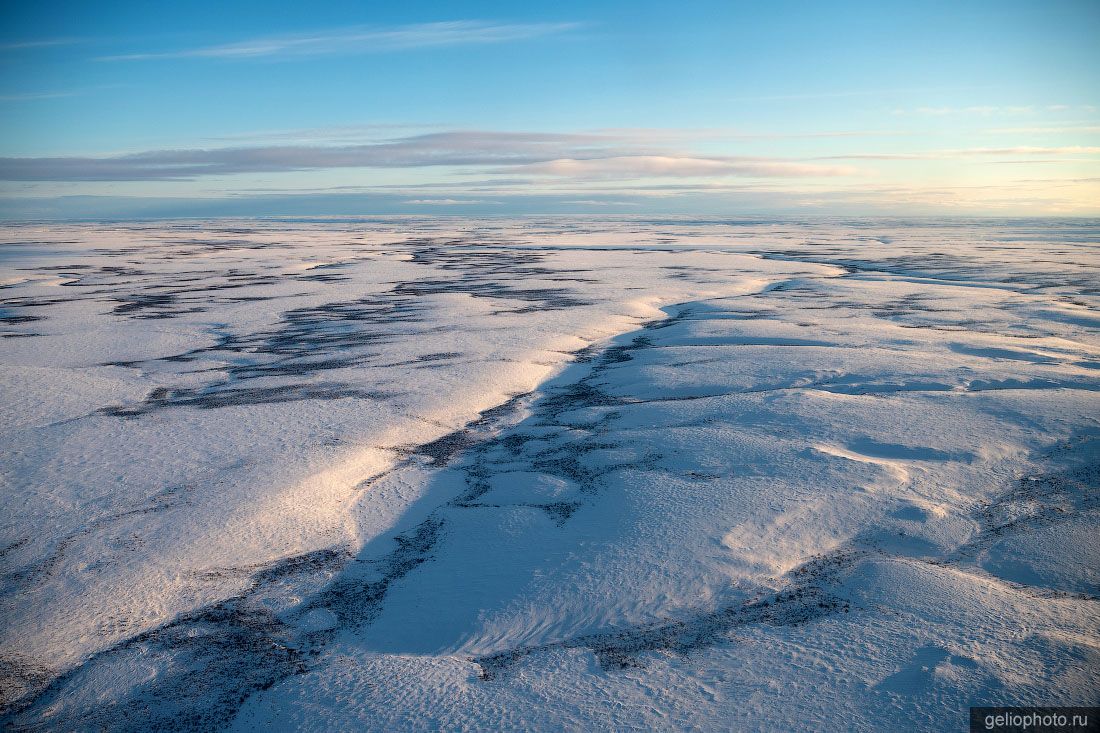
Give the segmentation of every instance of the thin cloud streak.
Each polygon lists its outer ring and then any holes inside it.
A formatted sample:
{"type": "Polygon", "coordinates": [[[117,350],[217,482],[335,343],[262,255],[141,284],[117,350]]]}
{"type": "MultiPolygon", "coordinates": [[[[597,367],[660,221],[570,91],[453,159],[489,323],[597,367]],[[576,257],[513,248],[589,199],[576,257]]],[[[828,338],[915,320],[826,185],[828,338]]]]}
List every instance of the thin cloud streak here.
{"type": "Polygon", "coordinates": [[[548,23],[501,23],[473,20],[462,20],[387,27],[357,27],[306,34],[265,37],[226,44],[166,52],[138,53],[100,57],[104,61],[128,61],[193,58],[236,60],[270,57],[295,57],[395,51],[420,48],[503,43],[560,34],[582,27],[579,23],[568,22],[548,23]]]}
{"type": "Polygon", "coordinates": [[[449,199],[415,199],[403,201],[403,204],[441,206],[450,206],[479,204],[496,204],[500,202],[471,199],[464,200],[447,198],[449,199]]]}
{"type": "Polygon", "coordinates": [[[629,152],[640,154],[644,151],[625,148],[606,136],[599,135],[469,131],[425,134],[373,144],[330,146],[297,145],[200,149],[158,150],[117,156],[85,157],[0,158],[0,180],[19,181],[87,181],[184,180],[205,176],[245,173],[269,173],[334,168],[397,168],[441,166],[517,165],[540,162],[566,157],[608,157],[629,152]]]}
{"type": "Polygon", "coordinates": [[[733,97],[728,101],[742,102],[795,101],[808,100],[853,98],[921,94],[936,94],[946,92],[990,90],[998,87],[988,85],[979,86],[963,86],[879,89],[871,90],[852,90],[825,92],[813,92],[733,97]]]}
{"type": "Polygon", "coordinates": [[[6,94],[0,94],[0,102],[15,102],[45,100],[78,97],[90,95],[105,90],[121,88],[127,86],[122,84],[105,84],[86,88],[49,91],[40,91],[18,92],[6,94]]]}
{"type": "Polygon", "coordinates": [[[1073,146],[1053,147],[1019,146],[1003,148],[979,148],[933,151],[913,153],[857,153],[814,157],[812,160],[917,160],[960,159],[976,157],[1015,155],[1047,155],[1080,154],[1089,155],[1100,154],[1100,146],[1073,146]]]}
{"type": "Polygon", "coordinates": [[[1068,125],[1064,126],[1028,127],[995,128],[982,131],[986,134],[992,134],[996,135],[1005,134],[1062,134],[1069,133],[1100,134],[1100,125],[1068,125]]]}
{"type": "Polygon", "coordinates": [[[9,102],[30,101],[52,99],[63,98],[77,96],[80,92],[71,91],[67,92],[32,92],[0,95],[0,102],[9,102]]]}
{"type": "Polygon", "coordinates": [[[774,158],[689,155],[633,145],[631,141],[598,134],[562,134],[470,131],[425,134],[371,144],[318,146],[302,145],[165,150],[99,157],[0,158],[0,181],[131,181],[182,180],[247,173],[270,173],[345,168],[476,167],[490,174],[549,176],[579,179],[617,179],[647,177],[809,177],[857,175],[860,171],[850,166],[826,165],[774,158]]]}
{"type": "Polygon", "coordinates": [[[272,141],[307,143],[336,143],[382,141],[392,137],[395,131],[411,132],[447,128],[456,126],[437,123],[408,123],[395,122],[354,125],[348,125],[280,130],[260,130],[203,138],[210,141],[238,143],[272,141]]]}
{"type": "Polygon", "coordinates": [[[826,166],[768,159],[746,159],[722,157],[682,157],[641,155],[580,159],[562,159],[520,166],[514,172],[582,179],[593,179],[655,177],[703,177],[726,176],[761,177],[824,177],[858,175],[861,171],[849,166],[826,166]]]}
{"type": "Polygon", "coordinates": [[[80,39],[70,38],[58,38],[54,39],[48,39],[0,43],[0,52],[17,51],[22,50],[70,45],[81,43],[80,39]]]}
{"type": "Polygon", "coordinates": [[[788,132],[756,132],[732,128],[643,128],[602,128],[594,132],[619,137],[642,140],[683,141],[716,140],[769,140],[880,137],[904,137],[919,134],[912,131],[902,130],[851,130],[788,132]]]}
{"type": "MultiPolygon", "coordinates": [[[[667,128],[623,127],[619,128],[598,128],[584,134],[596,139],[639,144],[688,144],[703,141],[814,139],[847,138],[908,137],[922,134],[905,130],[850,130],[783,132],[750,131],[734,128],[667,128]]],[[[261,130],[204,138],[211,141],[240,143],[274,141],[302,143],[324,143],[335,144],[357,142],[383,142],[387,136],[382,134],[403,131],[409,134],[456,126],[439,123],[392,122],[385,123],[277,130],[261,130]]]]}
{"type": "Polygon", "coordinates": [[[973,105],[965,107],[952,107],[946,106],[938,107],[924,106],[913,109],[899,108],[892,111],[892,115],[898,117],[914,116],[933,117],[966,116],[987,117],[1000,116],[1007,117],[1030,116],[1048,113],[1061,113],[1079,110],[1086,112],[1094,112],[1096,108],[1092,105],[1083,104],[1079,105],[1054,104],[1045,106],[1027,105],[973,105]]]}

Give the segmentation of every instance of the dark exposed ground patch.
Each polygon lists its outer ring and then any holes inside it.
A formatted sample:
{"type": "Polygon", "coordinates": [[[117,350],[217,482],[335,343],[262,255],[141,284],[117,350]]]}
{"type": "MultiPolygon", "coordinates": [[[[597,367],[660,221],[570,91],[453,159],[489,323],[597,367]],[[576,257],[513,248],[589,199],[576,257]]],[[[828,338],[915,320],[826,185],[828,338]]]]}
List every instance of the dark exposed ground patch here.
{"type": "Polygon", "coordinates": [[[281,560],[251,572],[248,588],[236,597],[184,614],[161,627],[139,634],[93,656],[71,670],[53,678],[13,659],[6,665],[19,673],[15,693],[31,691],[21,699],[7,700],[3,722],[10,730],[100,730],[133,731],[157,730],[190,731],[217,729],[229,722],[248,696],[294,674],[305,673],[335,632],[332,628],[313,630],[299,624],[308,614],[320,610],[332,612],[344,627],[370,622],[380,609],[389,586],[429,559],[440,529],[439,521],[431,519],[394,538],[396,548],[379,558],[358,560],[349,568],[350,553],[342,548],[330,548],[281,560]],[[128,689],[125,695],[108,701],[73,699],[72,692],[100,688],[89,679],[110,676],[113,669],[131,679],[127,672],[135,665],[153,665],[159,674],[128,689]],[[279,614],[262,602],[275,590],[287,586],[310,588],[324,586],[311,600],[279,614]],[[356,562],[374,577],[364,579],[356,570],[356,562]]]}
{"type": "Polygon", "coordinates": [[[7,653],[0,656],[0,712],[11,702],[43,689],[49,684],[50,680],[56,677],[56,672],[41,665],[27,655],[16,653],[7,653]]]}
{"type": "MultiPolygon", "coordinates": [[[[243,387],[239,382],[259,378],[305,378],[329,371],[388,365],[380,361],[388,344],[407,341],[431,330],[427,323],[433,304],[426,296],[457,294],[530,304],[507,312],[567,308],[592,304],[563,287],[519,287],[508,280],[562,273],[539,265],[545,253],[503,249],[474,249],[465,240],[441,245],[431,239],[412,244],[414,262],[458,273],[455,279],[420,279],[394,283],[388,291],[357,299],[286,310],[274,328],[246,334],[220,333],[215,345],[146,361],[111,362],[118,366],[135,367],[155,363],[215,363],[225,377],[203,388],[164,388],[139,404],[108,408],[107,414],[134,417],[162,409],[188,406],[209,409],[235,405],[311,399],[370,398],[370,393],[342,383],[277,385],[260,388],[243,387]]],[[[196,284],[170,290],[159,288],[117,297],[116,315],[146,318],[165,318],[192,311],[192,291],[266,284],[271,276],[235,271],[227,274],[222,285],[196,284]]],[[[423,355],[414,360],[419,368],[433,368],[431,363],[459,356],[454,351],[423,355]]],[[[332,268],[344,268],[350,263],[335,263],[332,268]]]]}
{"type": "MultiPolygon", "coordinates": [[[[230,363],[223,368],[225,377],[204,388],[164,388],[156,390],[138,405],[109,408],[108,414],[133,417],[161,409],[190,406],[208,409],[237,405],[321,399],[326,400],[346,398],[378,399],[381,394],[337,382],[281,385],[258,387],[242,386],[241,381],[274,377],[308,377],[327,371],[360,367],[368,364],[380,354],[374,348],[417,334],[409,326],[422,322],[424,307],[406,298],[390,298],[379,296],[290,310],[284,313],[277,327],[271,330],[244,334],[222,333],[215,345],[161,358],[155,361],[184,363],[245,356],[245,363],[230,363]]],[[[117,366],[137,367],[149,362],[112,362],[117,366]]]]}
{"type": "Polygon", "coordinates": [[[440,537],[445,523],[439,518],[432,515],[411,530],[395,537],[396,549],[379,559],[362,559],[358,562],[378,577],[363,578],[354,568],[346,569],[342,576],[329,585],[304,607],[304,612],[316,609],[325,609],[334,613],[342,626],[352,627],[371,622],[381,610],[387,592],[392,584],[404,577],[418,566],[431,559],[433,550],[440,537]]]}
{"type": "Polygon", "coordinates": [[[538,305],[539,309],[562,309],[588,305],[593,302],[576,297],[571,290],[564,288],[519,288],[495,281],[483,280],[420,280],[401,284],[394,285],[394,292],[399,295],[423,296],[460,293],[482,298],[525,301],[538,305]]]}
{"type": "Polygon", "coordinates": [[[407,453],[427,457],[436,465],[442,466],[449,463],[461,454],[490,439],[499,428],[501,424],[519,413],[530,400],[532,393],[523,393],[513,396],[506,402],[482,412],[478,417],[459,430],[445,435],[431,442],[407,449],[407,453]]]}
{"type": "MultiPolygon", "coordinates": [[[[970,564],[986,549],[1004,537],[1023,534],[1074,520],[1083,512],[1093,511],[1100,506],[1100,432],[1091,430],[1082,432],[1052,451],[1044,458],[1059,468],[1053,471],[1032,473],[1021,477],[1001,495],[975,513],[980,529],[976,535],[942,560],[943,564],[970,564]]],[[[1019,586],[1031,594],[1043,597],[1079,597],[1100,600],[1100,594],[1077,594],[1027,586],[1019,586]]]]}
{"type": "Polygon", "coordinates": [[[157,388],[142,402],[137,405],[103,408],[103,414],[122,417],[136,417],[158,410],[169,408],[193,407],[200,409],[218,409],[227,407],[315,400],[357,399],[370,400],[382,400],[393,395],[351,388],[338,383],[329,384],[316,383],[312,384],[267,387],[255,387],[217,390],[202,390],[157,388]]]}
{"type": "MultiPolygon", "coordinates": [[[[54,572],[69,550],[79,539],[131,517],[166,511],[187,505],[186,487],[172,487],[152,496],[145,504],[135,508],[92,519],[77,530],[59,540],[50,553],[33,564],[3,574],[0,578],[4,594],[24,592],[44,577],[54,572]]],[[[0,551],[0,558],[12,553],[29,543],[31,538],[27,537],[12,544],[0,551]]]]}
{"type": "Polygon", "coordinates": [[[17,314],[7,309],[0,309],[0,323],[7,325],[15,325],[43,320],[43,317],[29,314],[17,314]]]}
{"type": "Polygon", "coordinates": [[[292,576],[323,576],[332,566],[344,561],[348,553],[338,549],[328,549],[279,561],[253,574],[248,588],[235,598],[189,612],[162,626],[137,635],[92,656],[21,700],[8,701],[3,722],[10,730],[209,730],[225,724],[248,695],[294,673],[305,671],[310,648],[300,643],[297,632],[258,601],[269,585],[292,576]],[[109,700],[72,698],[73,690],[99,689],[88,678],[111,674],[112,669],[124,674],[136,665],[154,664],[160,673],[126,690],[126,695],[109,700]]]}
{"type": "Polygon", "coordinates": [[[851,564],[856,554],[845,553],[816,558],[791,572],[793,582],[780,593],[697,615],[688,619],[639,625],[580,636],[559,643],[519,648],[473,659],[480,669],[479,678],[487,681],[497,679],[516,663],[533,653],[558,648],[586,648],[593,652],[602,668],[608,670],[642,666],[639,655],[654,651],[666,651],[683,654],[721,642],[736,628],[756,624],[787,626],[804,624],[827,615],[850,612],[849,601],[831,595],[821,586],[831,580],[836,571],[851,564]]]}

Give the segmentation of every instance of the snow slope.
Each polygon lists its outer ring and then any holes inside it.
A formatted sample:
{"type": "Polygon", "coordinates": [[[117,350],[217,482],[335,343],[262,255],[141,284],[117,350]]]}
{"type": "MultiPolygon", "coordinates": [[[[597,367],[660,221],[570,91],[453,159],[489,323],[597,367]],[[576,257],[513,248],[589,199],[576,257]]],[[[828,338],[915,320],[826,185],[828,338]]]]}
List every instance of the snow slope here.
{"type": "Polygon", "coordinates": [[[6,724],[19,729],[511,729],[960,728],[971,704],[1097,704],[1100,672],[1098,481],[1100,474],[1100,316],[1096,221],[822,222],[387,219],[320,222],[230,221],[8,227],[2,246],[3,533],[2,662],[6,724]]]}

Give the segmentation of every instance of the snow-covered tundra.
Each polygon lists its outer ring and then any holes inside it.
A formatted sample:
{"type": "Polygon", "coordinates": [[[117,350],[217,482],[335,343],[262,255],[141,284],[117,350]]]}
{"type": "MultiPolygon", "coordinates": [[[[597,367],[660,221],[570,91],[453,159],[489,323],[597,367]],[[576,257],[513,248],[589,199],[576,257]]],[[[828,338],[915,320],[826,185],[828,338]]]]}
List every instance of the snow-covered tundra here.
{"type": "Polygon", "coordinates": [[[322,221],[206,221],[5,226],[0,239],[0,497],[0,699],[5,727],[19,730],[962,729],[971,705],[1100,705],[1100,221],[783,221],[407,218],[322,221]]]}

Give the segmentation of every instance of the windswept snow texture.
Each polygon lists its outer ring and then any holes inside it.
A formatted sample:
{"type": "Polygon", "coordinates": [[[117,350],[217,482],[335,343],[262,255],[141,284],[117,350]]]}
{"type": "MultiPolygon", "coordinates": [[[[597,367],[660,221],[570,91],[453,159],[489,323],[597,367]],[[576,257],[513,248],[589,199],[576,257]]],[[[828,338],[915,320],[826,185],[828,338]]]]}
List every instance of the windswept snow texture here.
{"type": "Polygon", "coordinates": [[[1100,221],[825,222],[398,219],[326,221],[220,221],[8,226],[0,243],[0,430],[4,511],[0,517],[0,719],[9,730],[503,730],[964,729],[970,705],[1100,705],[1100,221]]]}

